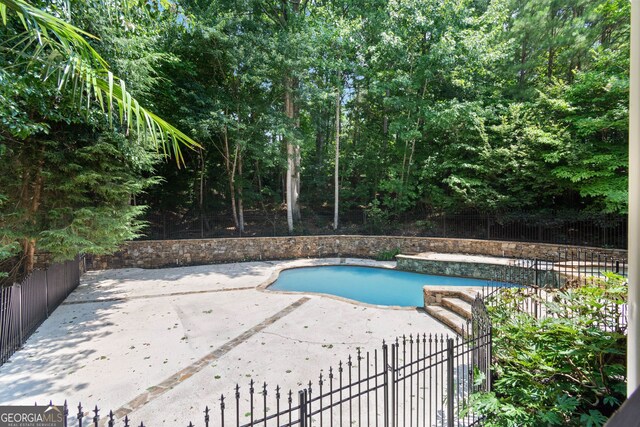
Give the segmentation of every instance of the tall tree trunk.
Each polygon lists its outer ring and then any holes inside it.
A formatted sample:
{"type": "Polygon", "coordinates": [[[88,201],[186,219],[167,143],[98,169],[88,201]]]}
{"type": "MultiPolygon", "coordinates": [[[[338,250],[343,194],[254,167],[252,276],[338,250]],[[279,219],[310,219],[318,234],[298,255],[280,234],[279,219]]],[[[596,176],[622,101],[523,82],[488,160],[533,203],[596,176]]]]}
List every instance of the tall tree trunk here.
{"type": "Polygon", "coordinates": [[[258,159],[257,158],[255,162],[256,172],[256,176],[258,188],[258,195],[261,200],[262,198],[262,181],[259,163],[258,159]]]}
{"type": "MultiPolygon", "coordinates": [[[[286,188],[287,214],[287,218],[289,233],[293,232],[294,227],[294,223],[300,221],[300,210],[298,200],[300,188],[300,147],[288,138],[284,137],[285,142],[287,157],[286,188]]],[[[292,120],[295,128],[297,124],[296,110],[293,98],[293,91],[296,84],[295,80],[288,76],[285,79],[285,113],[288,118],[292,120]]]]}
{"type": "Polygon", "coordinates": [[[293,188],[293,218],[295,222],[301,222],[301,214],[299,202],[299,197],[301,189],[301,149],[299,145],[295,143],[294,147],[294,161],[293,165],[294,173],[292,178],[293,188]]]}
{"type": "Polygon", "coordinates": [[[292,233],[294,228],[293,211],[293,193],[292,180],[293,158],[293,147],[288,141],[286,145],[287,159],[286,184],[286,193],[287,221],[289,233],[292,233]]]}
{"type": "MultiPolygon", "coordinates": [[[[39,210],[41,204],[43,185],[44,182],[42,174],[42,170],[44,163],[43,157],[44,148],[41,148],[38,153],[38,159],[32,168],[23,162],[25,169],[23,175],[21,203],[25,210],[25,222],[35,225],[37,220],[36,216],[39,210]]],[[[35,263],[36,239],[31,236],[25,236],[21,243],[24,260],[23,262],[25,273],[29,273],[34,269],[35,263]]]]}
{"type": "Polygon", "coordinates": [[[358,117],[358,113],[360,106],[360,91],[359,86],[354,81],[354,88],[355,92],[354,101],[354,105],[351,111],[351,117],[354,117],[353,124],[353,136],[351,144],[354,149],[358,145],[359,133],[359,125],[360,121],[358,117]]]}
{"type": "Polygon", "coordinates": [[[200,228],[200,237],[204,239],[204,223],[205,225],[204,216],[204,191],[205,167],[205,163],[204,154],[201,148],[198,152],[198,157],[200,165],[199,188],[199,206],[200,228]]]}
{"type": "Polygon", "coordinates": [[[201,148],[198,153],[199,153],[200,170],[199,189],[199,209],[202,214],[204,210],[204,190],[205,184],[204,186],[205,172],[205,163],[204,154],[201,148]]]}
{"type": "Polygon", "coordinates": [[[519,72],[518,81],[519,85],[524,85],[525,81],[526,73],[525,65],[527,58],[527,38],[526,35],[522,42],[520,56],[520,68],[519,72]]]}
{"type": "Polygon", "coordinates": [[[228,177],[229,177],[229,186],[231,203],[232,215],[234,225],[237,230],[239,229],[239,224],[236,206],[235,187],[235,176],[237,156],[238,147],[236,145],[236,153],[233,159],[233,163],[231,160],[231,155],[229,146],[228,135],[228,130],[226,124],[223,133],[224,145],[224,149],[225,165],[228,177]]]}
{"type": "Polygon", "coordinates": [[[336,92],[335,109],[335,158],[334,181],[334,223],[333,228],[337,231],[339,224],[339,165],[340,143],[340,105],[341,99],[340,92],[340,88],[338,87],[336,92]]]}
{"type": "MultiPolygon", "coordinates": [[[[415,139],[412,139],[411,144],[411,148],[408,162],[407,167],[406,178],[406,182],[408,185],[410,178],[410,171],[413,161],[413,157],[415,153],[415,139]]],[[[404,184],[403,182],[403,186],[404,188],[404,184]]]]}
{"type": "Polygon", "coordinates": [[[404,149],[403,154],[403,159],[401,171],[401,185],[404,186],[404,182],[405,168],[407,161],[408,140],[406,140],[404,149]]]}
{"type": "Polygon", "coordinates": [[[243,198],[243,167],[242,152],[238,152],[238,175],[240,179],[240,183],[238,187],[238,211],[239,231],[244,234],[244,221],[243,198]]]}

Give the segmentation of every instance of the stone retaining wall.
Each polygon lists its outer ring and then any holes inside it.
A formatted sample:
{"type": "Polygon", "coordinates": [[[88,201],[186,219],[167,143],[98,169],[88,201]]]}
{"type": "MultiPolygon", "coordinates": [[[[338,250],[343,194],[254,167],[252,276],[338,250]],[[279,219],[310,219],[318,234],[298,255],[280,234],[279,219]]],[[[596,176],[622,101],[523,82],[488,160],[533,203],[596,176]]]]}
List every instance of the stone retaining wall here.
{"type": "MultiPolygon", "coordinates": [[[[130,267],[149,268],[262,260],[331,257],[349,257],[374,258],[382,252],[398,249],[402,254],[414,254],[422,252],[459,253],[468,254],[513,257],[546,258],[567,247],[558,245],[462,239],[382,236],[295,236],[285,237],[226,238],[181,240],[131,241],[124,244],[119,251],[111,255],[87,255],[87,269],[132,268],[130,267]]],[[[589,249],[617,257],[626,257],[626,251],[620,250],[572,247],[575,249],[589,249]]]]}
{"type": "Polygon", "coordinates": [[[397,269],[401,270],[433,275],[438,275],[470,278],[492,280],[506,275],[498,273],[501,271],[508,271],[518,275],[528,274],[530,269],[513,265],[509,265],[493,263],[466,261],[438,260],[423,259],[418,257],[401,255],[397,257],[397,269]]]}

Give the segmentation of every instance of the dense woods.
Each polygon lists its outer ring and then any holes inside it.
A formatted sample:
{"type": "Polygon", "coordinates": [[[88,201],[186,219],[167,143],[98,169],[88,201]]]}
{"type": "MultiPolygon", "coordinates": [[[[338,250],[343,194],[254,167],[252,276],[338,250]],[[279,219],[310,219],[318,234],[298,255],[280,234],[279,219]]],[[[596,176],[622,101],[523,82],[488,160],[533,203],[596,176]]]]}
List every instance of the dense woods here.
{"type": "Polygon", "coordinates": [[[334,0],[183,0],[33,1],[32,5],[76,26],[138,101],[196,141],[177,160],[175,152],[139,138],[144,132],[114,111],[104,110],[84,80],[75,78],[60,86],[58,76],[67,73],[63,61],[56,65],[57,49],[26,38],[18,15],[3,13],[0,56],[0,224],[4,257],[25,250],[24,242],[62,257],[81,251],[102,253],[141,232],[141,213],[169,213],[174,217],[221,213],[233,228],[243,229],[248,212],[259,212],[266,218],[283,218],[294,231],[310,212],[325,211],[336,217],[328,227],[340,228],[340,216],[359,210],[387,218],[409,212],[569,212],[625,213],[627,208],[627,171],[629,2],[625,0],[334,0]]]}

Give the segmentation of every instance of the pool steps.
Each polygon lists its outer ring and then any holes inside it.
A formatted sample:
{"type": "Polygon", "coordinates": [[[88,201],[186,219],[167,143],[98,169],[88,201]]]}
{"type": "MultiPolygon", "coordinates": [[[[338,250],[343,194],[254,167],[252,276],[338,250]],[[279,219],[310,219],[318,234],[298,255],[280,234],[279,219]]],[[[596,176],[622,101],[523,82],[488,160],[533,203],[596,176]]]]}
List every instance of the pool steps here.
{"type": "Polygon", "coordinates": [[[463,335],[463,326],[467,323],[465,319],[457,314],[441,306],[429,306],[424,308],[427,314],[449,327],[459,335],[463,335]]]}
{"type": "MultiPolygon", "coordinates": [[[[516,275],[531,274],[530,269],[526,264],[522,265],[517,259],[504,258],[492,256],[425,252],[414,254],[400,254],[395,257],[397,262],[396,269],[427,274],[491,280],[496,277],[509,277],[499,272],[508,271],[515,272],[516,275]]],[[[478,288],[466,287],[436,286],[430,285],[423,288],[425,312],[450,328],[460,335],[464,333],[463,328],[467,328],[467,324],[471,319],[471,304],[479,292],[478,288]]]]}
{"type": "Polygon", "coordinates": [[[463,318],[471,321],[471,304],[461,299],[457,298],[443,298],[441,306],[453,312],[463,318]]]}
{"type": "Polygon", "coordinates": [[[463,290],[452,289],[452,287],[443,286],[443,287],[426,286],[423,291],[424,293],[424,309],[427,314],[433,317],[455,331],[457,334],[462,335],[463,331],[471,317],[471,304],[478,290],[467,288],[463,290]]]}

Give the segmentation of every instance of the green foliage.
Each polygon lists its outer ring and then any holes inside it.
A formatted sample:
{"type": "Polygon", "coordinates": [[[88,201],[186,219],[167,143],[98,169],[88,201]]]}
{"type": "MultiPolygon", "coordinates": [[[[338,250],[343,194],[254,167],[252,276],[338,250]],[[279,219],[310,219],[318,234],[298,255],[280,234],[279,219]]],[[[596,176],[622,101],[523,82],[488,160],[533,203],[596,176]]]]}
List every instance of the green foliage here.
{"type": "Polygon", "coordinates": [[[401,250],[398,248],[388,250],[379,252],[376,256],[375,259],[379,261],[391,261],[395,259],[395,256],[401,253],[401,250]]]}
{"type": "Polygon", "coordinates": [[[0,233],[8,240],[21,240],[27,236],[36,239],[41,250],[51,253],[56,260],[69,259],[79,252],[102,253],[113,251],[124,241],[135,238],[143,225],[137,218],[144,210],[144,206],[131,205],[132,198],[159,180],[149,175],[158,156],[141,148],[127,147],[126,140],[120,135],[104,130],[98,133],[81,125],[66,125],[64,131],[51,132],[44,141],[31,140],[32,150],[25,150],[21,142],[9,143],[7,157],[15,159],[0,178],[0,184],[13,203],[0,206],[0,233]],[[39,202],[38,211],[31,211],[29,206],[20,206],[26,202],[20,198],[22,177],[29,174],[42,176],[42,184],[38,193],[39,202]],[[31,165],[42,165],[36,171],[31,165]],[[17,211],[13,208],[16,204],[22,208],[17,211]]]}
{"type": "Polygon", "coordinates": [[[286,197],[287,144],[300,150],[300,202],[303,208],[330,210],[332,206],[336,134],[340,134],[339,177],[341,211],[364,210],[373,233],[384,230],[402,212],[546,212],[561,210],[623,213],[627,210],[629,2],[622,0],[571,1],[535,0],[440,0],[307,2],[255,0],[104,1],[96,0],[43,1],[0,0],[0,154],[9,172],[1,181],[3,242],[39,240],[48,248],[63,253],[62,246],[99,250],[138,233],[132,201],[178,217],[231,211],[231,207],[280,217],[286,197]],[[112,170],[81,155],[91,141],[97,141],[93,155],[121,165],[110,182],[93,178],[112,170]],[[141,140],[158,144],[141,144],[184,160],[182,170],[161,162],[150,168],[156,156],[134,147],[141,140]],[[74,181],[74,172],[59,167],[65,155],[82,172],[78,176],[105,188],[94,203],[87,185],[74,181]],[[118,197],[121,224],[101,224],[98,212],[107,213],[118,197]],[[33,193],[66,200],[67,206],[50,207],[47,200],[30,204],[33,193]],[[200,141],[203,149],[175,152],[180,143],[198,147],[168,122],[200,141]],[[156,173],[163,180],[153,187],[137,186],[156,173]],[[145,104],[167,122],[140,107],[145,104]],[[340,96],[338,117],[336,121],[336,93],[340,96]],[[93,228],[111,230],[113,238],[93,228]],[[123,181],[122,192],[111,191],[123,181]],[[22,186],[30,191],[20,199],[22,186]],[[71,196],[60,198],[63,188],[71,196]]]}
{"type": "Polygon", "coordinates": [[[94,36],[48,12],[37,8],[23,0],[0,0],[0,10],[3,25],[8,28],[9,38],[0,45],[12,66],[30,70],[45,80],[57,75],[57,86],[59,90],[71,85],[72,99],[87,110],[95,103],[107,114],[112,124],[114,114],[119,117],[120,126],[129,131],[137,131],[137,135],[159,147],[168,155],[167,149],[179,163],[182,159],[181,144],[190,147],[199,147],[195,141],[155,114],[141,106],[126,88],[125,81],[114,75],[108,68],[108,63],[87,40],[94,36]]]}
{"type": "Polygon", "coordinates": [[[500,294],[489,310],[493,324],[494,372],[493,392],[473,395],[472,408],[487,417],[487,426],[537,426],[541,425],[602,426],[624,399],[626,390],[625,365],[626,338],[624,325],[619,324],[622,306],[626,301],[627,286],[621,276],[608,275],[606,279],[595,279],[583,286],[553,292],[549,299],[539,299],[538,304],[550,314],[539,319],[519,309],[529,297],[525,289],[509,289],[500,294]]]}
{"type": "Polygon", "coordinates": [[[390,214],[386,210],[382,210],[380,202],[375,198],[365,209],[366,219],[366,223],[369,228],[373,233],[380,232],[386,228],[390,224],[391,220],[390,214]]]}
{"type": "MultiPolygon", "coordinates": [[[[219,0],[203,5],[199,1],[186,0],[179,2],[190,25],[172,30],[162,49],[149,42],[147,59],[164,55],[157,70],[164,83],[153,99],[167,115],[186,129],[191,129],[206,146],[204,174],[209,188],[203,209],[218,210],[228,206],[230,173],[218,173],[226,161],[223,139],[225,130],[232,153],[237,146],[245,167],[240,184],[246,209],[275,209],[284,199],[282,172],[287,162],[281,139],[294,140],[302,152],[301,202],[311,208],[332,206],[335,127],[335,93],[341,93],[340,188],[344,210],[365,207],[375,222],[384,223],[390,217],[406,211],[503,211],[584,210],[625,213],[627,200],[627,122],[629,7],[623,0],[574,1],[570,2],[495,0],[481,2],[421,0],[397,2],[303,2],[305,13],[278,14],[286,9],[293,12],[293,2],[272,3],[262,0],[239,2],[219,0]],[[291,120],[284,115],[285,75],[294,76],[297,119],[291,120]]],[[[194,187],[203,171],[198,157],[191,156],[184,171],[162,170],[169,187],[161,187],[148,198],[152,205],[163,208],[176,202],[175,193],[180,193],[179,205],[172,210],[186,212],[198,205],[201,193],[194,187]]]]}
{"type": "Polygon", "coordinates": [[[4,166],[0,181],[0,259],[17,255],[18,248],[24,253],[17,258],[25,266],[5,265],[1,268],[17,276],[21,267],[31,268],[32,249],[49,252],[55,260],[70,259],[79,252],[102,253],[115,250],[123,241],[135,238],[143,225],[137,218],[145,209],[134,201],[145,189],[159,181],[153,175],[153,168],[160,156],[152,145],[139,141],[156,142],[160,151],[161,145],[189,141],[152,113],[143,109],[121,82],[105,69],[106,62],[98,52],[98,41],[82,31],[57,16],[60,11],[54,5],[41,11],[21,0],[0,2],[10,10],[0,30],[12,42],[2,41],[5,47],[0,52],[0,159],[4,166]],[[119,106],[114,108],[119,120],[114,125],[110,109],[111,99],[119,106]]]}

